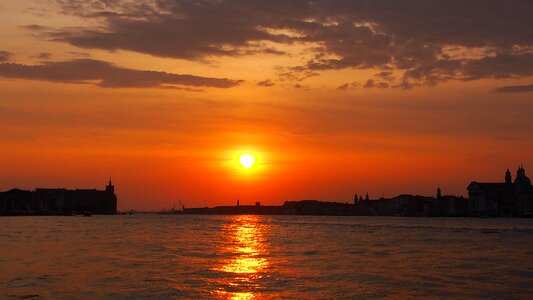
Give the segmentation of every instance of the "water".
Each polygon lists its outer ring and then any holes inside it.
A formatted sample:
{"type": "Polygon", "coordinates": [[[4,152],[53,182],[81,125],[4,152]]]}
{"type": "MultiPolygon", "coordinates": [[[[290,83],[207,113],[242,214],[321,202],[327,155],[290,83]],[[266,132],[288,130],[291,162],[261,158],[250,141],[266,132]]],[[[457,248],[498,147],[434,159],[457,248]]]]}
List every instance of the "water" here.
{"type": "Polygon", "coordinates": [[[172,299],[177,298],[266,299],[271,298],[304,299],[448,298],[529,299],[533,298],[533,219],[486,219],[282,216],[193,216],[171,215],[134,215],[128,216],[58,217],[0,217],[0,298],[15,299],[172,299]]]}

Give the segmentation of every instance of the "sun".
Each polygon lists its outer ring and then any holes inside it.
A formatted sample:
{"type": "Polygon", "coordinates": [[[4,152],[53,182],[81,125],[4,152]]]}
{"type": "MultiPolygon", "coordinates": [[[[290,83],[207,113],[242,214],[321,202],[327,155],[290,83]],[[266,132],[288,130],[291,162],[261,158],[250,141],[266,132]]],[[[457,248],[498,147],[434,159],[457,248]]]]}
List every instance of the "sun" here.
{"type": "Polygon", "coordinates": [[[244,154],[243,154],[239,157],[239,161],[243,168],[248,169],[250,169],[253,165],[255,162],[255,158],[253,155],[246,153],[244,154]]]}

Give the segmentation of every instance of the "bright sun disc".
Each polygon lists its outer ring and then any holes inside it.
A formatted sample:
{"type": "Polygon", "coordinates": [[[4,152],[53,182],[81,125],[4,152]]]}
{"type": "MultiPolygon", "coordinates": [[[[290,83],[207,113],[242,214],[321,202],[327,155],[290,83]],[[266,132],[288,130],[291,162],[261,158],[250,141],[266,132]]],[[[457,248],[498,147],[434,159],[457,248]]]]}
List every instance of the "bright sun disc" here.
{"type": "Polygon", "coordinates": [[[243,168],[247,169],[251,168],[255,161],[255,157],[250,154],[243,154],[242,156],[241,154],[239,161],[243,168]]]}

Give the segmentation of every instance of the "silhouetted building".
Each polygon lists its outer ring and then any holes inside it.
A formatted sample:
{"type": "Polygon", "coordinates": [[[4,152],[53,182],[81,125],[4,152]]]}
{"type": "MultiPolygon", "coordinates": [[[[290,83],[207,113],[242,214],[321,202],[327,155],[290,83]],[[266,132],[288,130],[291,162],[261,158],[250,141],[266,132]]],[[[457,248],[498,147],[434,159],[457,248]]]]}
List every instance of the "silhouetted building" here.
{"type": "Polygon", "coordinates": [[[117,198],[114,192],[114,186],[110,178],[105,190],[87,189],[82,189],[70,190],[62,188],[53,189],[43,188],[38,188],[34,191],[26,191],[18,189],[14,189],[0,193],[0,215],[62,215],[81,214],[85,212],[90,212],[93,214],[117,214],[117,198]]]}
{"type": "Polygon", "coordinates": [[[300,215],[354,215],[354,206],[346,203],[330,202],[314,200],[302,200],[300,201],[285,201],[282,207],[283,214],[300,215]]]}
{"type": "Polygon", "coordinates": [[[443,195],[439,192],[437,197],[432,197],[417,195],[404,194],[391,198],[382,198],[374,200],[370,200],[358,201],[354,206],[353,214],[355,215],[378,216],[376,215],[385,216],[468,216],[468,200],[464,197],[448,195],[443,195]]]}
{"type": "Polygon", "coordinates": [[[504,182],[500,183],[484,183],[473,181],[468,187],[470,212],[474,215],[485,216],[514,216],[529,215],[533,213],[533,188],[530,179],[526,176],[524,166],[519,166],[516,177],[513,183],[509,168],[506,172],[504,182]]]}

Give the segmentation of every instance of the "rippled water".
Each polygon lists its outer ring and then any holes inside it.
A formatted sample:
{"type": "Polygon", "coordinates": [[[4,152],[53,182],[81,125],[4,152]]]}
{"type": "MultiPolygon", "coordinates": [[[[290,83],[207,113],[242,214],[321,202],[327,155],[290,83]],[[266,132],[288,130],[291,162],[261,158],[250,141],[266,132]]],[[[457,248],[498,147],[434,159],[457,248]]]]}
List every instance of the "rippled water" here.
{"type": "Polygon", "coordinates": [[[533,219],[463,219],[360,217],[138,215],[126,216],[60,217],[0,217],[0,298],[89,299],[102,298],[113,299],[130,298],[144,299],[205,298],[256,299],[273,298],[306,299],[445,298],[533,299],[533,219]]]}

